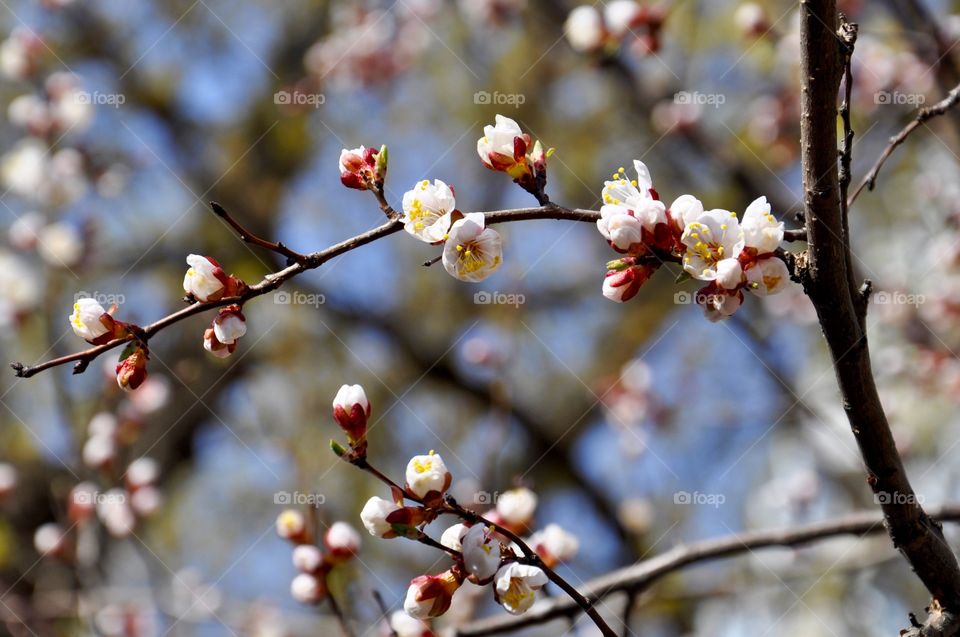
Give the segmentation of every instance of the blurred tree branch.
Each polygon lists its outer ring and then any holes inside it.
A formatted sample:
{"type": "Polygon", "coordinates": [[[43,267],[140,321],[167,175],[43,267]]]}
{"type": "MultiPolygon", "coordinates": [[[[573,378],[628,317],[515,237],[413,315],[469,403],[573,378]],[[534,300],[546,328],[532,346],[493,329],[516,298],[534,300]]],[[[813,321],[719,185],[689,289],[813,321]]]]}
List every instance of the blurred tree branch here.
{"type": "MultiPolygon", "coordinates": [[[[796,547],[843,535],[866,536],[884,532],[884,518],[876,513],[865,511],[822,522],[781,530],[747,532],[688,544],[681,544],[661,554],[591,580],[580,588],[581,593],[594,603],[616,592],[627,592],[635,596],[662,578],[688,566],[739,555],[770,547],[796,547]]],[[[569,598],[555,598],[533,608],[522,617],[497,616],[476,621],[459,629],[457,633],[458,637],[479,637],[513,631],[577,613],[579,609],[569,598]]],[[[960,521],[960,504],[951,504],[931,509],[930,514],[935,520],[960,521]]]]}

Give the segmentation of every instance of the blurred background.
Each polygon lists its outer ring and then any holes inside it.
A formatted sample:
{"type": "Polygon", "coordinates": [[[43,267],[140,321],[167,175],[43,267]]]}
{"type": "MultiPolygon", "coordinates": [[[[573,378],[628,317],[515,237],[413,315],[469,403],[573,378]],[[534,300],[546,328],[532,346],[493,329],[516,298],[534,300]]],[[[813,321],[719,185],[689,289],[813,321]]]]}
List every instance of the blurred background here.
{"type": "MultiPolygon", "coordinates": [[[[328,413],[340,384],[361,383],[373,403],[370,460],[399,480],[409,457],[435,449],[452,470],[456,497],[482,512],[505,490],[524,485],[538,494],[537,527],[557,523],[580,538],[580,552],[559,571],[574,584],[685,542],[753,529],[782,528],[875,507],[842,410],[812,308],[797,288],[768,299],[751,298],[730,322],[710,324],[668,267],[626,305],[611,304],[599,294],[605,265],[614,254],[591,224],[534,220],[502,225],[505,265],[482,284],[459,283],[438,267],[422,267],[438,250],[400,234],[345,255],[244,307],[250,331],[231,358],[215,359],[201,348],[210,315],[189,318],[151,340],[150,380],[131,395],[116,387],[113,351],[74,377],[67,365],[26,380],[0,373],[0,621],[12,635],[338,635],[328,609],[300,606],[290,596],[290,546],[273,532],[285,496],[317,500],[321,524],[344,519],[360,529],[359,510],[382,486],[333,457],[327,442],[340,434],[328,413]],[[130,461],[153,458],[160,471],[134,513],[68,511],[71,489],[119,489],[130,461]]],[[[6,114],[0,126],[0,359],[32,364],[84,348],[65,320],[77,295],[94,296],[124,320],[146,324],[180,308],[187,253],[207,254],[250,283],[284,266],[276,255],[242,244],[206,204],[215,199],[251,230],[303,252],[313,252],[383,222],[372,195],[342,188],[336,164],[341,148],[390,146],[387,198],[395,206],[417,180],[437,178],[455,186],[461,211],[535,205],[532,197],[477,161],[476,140],[500,112],[557,151],[549,162],[548,193],[561,205],[597,209],[604,178],[638,157],[647,163],[663,200],[691,192],[711,206],[738,211],[763,194],[790,228],[801,206],[797,78],[799,49],[795,3],[680,1],[638,5],[643,15],[596,3],[596,19],[560,0],[234,1],[0,0],[0,98],[6,114]]],[[[960,395],[957,164],[960,117],[955,111],[924,126],[896,154],[851,212],[856,265],[878,290],[868,320],[881,392],[914,485],[927,505],[958,501],[957,400],[960,395]]],[[[862,540],[842,538],[799,549],[770,549],[674,574],[633,601],[610,597],[604,610],[632,635],[894,635],[929,597],[883,534],[862,540]]],[[[960,81],[955,51],[960,35],[960,7],[950,2],[847,2],[840,8],[861,26],[854,61],[855,186],[896,131],[960,81]]],[[[436,569],[437,553],[409,541],[374,539],[365,533],[359,559],[337,570],[331,585],[361,635],[383,635],[375,589],[391,611],[400,608],[409,578],[436,569]]],[[[489,594],[465,590],[437,632],[501,611],[489,594]]],[[[589,624],[558,621],[520,635],[594,634],[589,624]]]]}

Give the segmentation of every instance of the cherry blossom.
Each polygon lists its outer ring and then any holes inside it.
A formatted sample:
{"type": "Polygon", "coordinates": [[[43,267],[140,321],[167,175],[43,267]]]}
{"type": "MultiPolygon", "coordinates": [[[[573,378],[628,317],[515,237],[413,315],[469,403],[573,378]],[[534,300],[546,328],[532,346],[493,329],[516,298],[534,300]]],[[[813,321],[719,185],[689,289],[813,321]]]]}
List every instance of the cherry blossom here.
{"type": "Polygon", "coordinates": [[[538,498],[533,491],[524,487],[509,490],[499,495],[496,502],[496,511],[501,520],[512,528],[522,528],[532,523],[534,514],[538,503],[538,498]]]}
{"type": "Polygon", "coordinates": [[[323,563],[323,555],[318,547],[308,544],[303,544],[295,547],[292,556],[292,562],[295,568],[304,573],[314,573],[319,570],[323,563]]]}
{"type": "Polygon", "coordinates": [[[358,385],[344,385],[338,391],[333,402],[333,417],[343,431],[347,434],[348,440],[351,446],[358,447],[365,437],[368,419],[371,413],[371,406],[362,387],[358,385]]]}
{"type": "Polygon", "coordinates": [[[352,526],[345,522],[341,521],[337,521],[328,529],[324,536],[324,544],[330,552],[329,555],[335,561],[341,561],[351,558],[359,552],[361,545],[361,540],[360,536],[352,526]]]}
{"type": "Polygon", "coordinates": [[[535,533],[528,539],[528,543],[540,556],[548,566],[553,567],[559,563],[573,559],[579,551],[579,540],[557,524],[549,524],[543,529],[535,533]]]}
{"type": "MultiPolygon", "coordinates": [[[[720,275],[717,264],[726,259],[736,260],[744,246],[744,238],[736,214],[722,209],[712,209],[698,216],[696,220],[688,223],[681,238],[686,250],[683,260],[684,269],[694,278],[705,281],[715,281],[720,275]]],[[[729,275],[729,264],[723,267],[724,274],[729,275]]]]}
{"type": "Polygon", "coordinates": [[[441,457],[432,451],[428,454],[416,456],[409,461],[406,471],[406,479],[407,489],[419,498],[424,498],[431,494],[442,494],[450,485],[452,477],[441,457]]]}
{"type": "Polygon", "coordinates": [[[185,292],[200,302],[214,301],[224,296],[227,285],[227,276],[217,262],[209,257],[192,254],[187,257],[187,262],[190,267],[185,274],[183,286],[185,292]]]}
{"type": "Polygon", "coordinates": [[[470,213],[453,223],[444,247],[442,262],[447,272],[461,280],[471,282],[479,282],[490,276],[502,263],[502,252],[501,237],[495,230],[485,227],[485,219],[483,213],[470,213]]]}
{"type": "Polygon", "coordinates": [[[534,604],[536,591],[542,588],[548,581],[546,574],[538,567],[515,562],[511,562],[501,567],[495,575],[495,595],[498,602],[511,614],[523,614],[534,604]]]}
{"type": "Polygon", "coordinates": [[[377,497],[371,497],[364,506],[360,514],[363,524],[370,534],[376,537],[395,537],[394,528],[392,524],[387,521],[387,517],[394,512],[401,510],[402,507],[393,502],[377,497]]]}
{"type": "Polygon", "coordinates": [[[573,50],[584,53],[595,51],[603,45],[605,34],[605,29],[601,13],[593,5],[581,5],[572,10],[569,14],[564,24],[564,33],[573,50]]]}
{"type": "Polygon", "coordinates": [[[427,180],[420,181],[413,188],[404,194],[402,202],[404,229],[413,236],[428,243],[436,243],[444,241],[447,237],[456,205],[453,189],[442,181],[437,179],[432,184],[427,180]]]}
{"type": "Polygon", "coordinates": [[[322,580],[316,576],[306,573],[300,573],[292,579],[290,587],[291,596],[300,603],[313,605],[318,603],[323,600],[326,595],[326,589],[322,580]]]}
{"type": "Polygon", "coordinates": [[[419,619],[424,619],[441,616],[450,606],[453,594],[462,584],[463,578],[452,570],[448,570],[438,575],[423,575],[413,579],[410,583],[404,602],[404,610],[410,616],[419,619]]]}
{"type": "Polygon", "coordinates": [[[482,525],[474,525],[468,529],[462,537],[461,544],[465,569],[472,581],[481,582],[494,576],[499,568],[501,555],[500,544],[492,530],[482,525]]]}

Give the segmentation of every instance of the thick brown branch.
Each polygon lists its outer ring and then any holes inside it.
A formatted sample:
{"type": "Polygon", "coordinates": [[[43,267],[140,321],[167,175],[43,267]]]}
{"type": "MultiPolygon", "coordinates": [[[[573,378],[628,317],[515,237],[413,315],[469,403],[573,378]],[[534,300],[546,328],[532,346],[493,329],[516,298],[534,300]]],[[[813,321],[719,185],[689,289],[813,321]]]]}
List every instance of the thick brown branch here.
{"type": "Polygon", "coordinates": [[[802,162],[805,199],[805,216],[809,247],[807,263],[800,277],[816,308],[821,327],[832,357],[847,417],[868,471],[867,480],[881,505],[892,542],[903,554],[935,599],[951,612],[960,608],[960,568],[938,525],[925,513],[909,482],[879,398],[872,371],[863,318],[864,304],[859,303],[860,291],[850,283],[848,238],[844,231],[837,171],[836,101],[843,66],[840,54],[844,44],[837,37],[835,0],[801,0],[801,108],[802,162]]]}
{"type": "MultiPolygon", "coordinates": [[[[655,557],[604,575],[588,582],[580,588],[581,594],[593,603],[613,593],[626,592],[636,595],[660,579],[687,566],[739,555],[770,547],[794,547],[841,535],[867,536],[884,532],[883,517],[875,512],[860,512],[836,519],[785,530],[755,531],[683,545],[679,545],[655,557]]],[[[476,621],[458,630],[458,637],[479,637],[513,631],[530,626],[543,624],[554,619],[569,617],[579,612],[577,606],[570,598],[555,598],[536,606],[523,615],[514,617],[497,616],[476,621]]],[[[937,520],[960,521],[960,504],[952,504],[930,510],[931,516],[937,520]]]]}

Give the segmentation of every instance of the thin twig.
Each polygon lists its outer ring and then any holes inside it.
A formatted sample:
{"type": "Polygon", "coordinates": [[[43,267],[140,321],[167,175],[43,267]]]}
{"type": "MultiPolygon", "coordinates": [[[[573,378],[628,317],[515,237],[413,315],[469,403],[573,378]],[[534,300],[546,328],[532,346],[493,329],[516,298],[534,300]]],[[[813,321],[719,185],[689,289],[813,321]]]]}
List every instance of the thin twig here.
{"type": "Polygon", "coordinates": [[[308,257],[290,249],[281,242],[271,242],[257,236],[245,228],[224,209],[221,205],[216,202],[211,201],[210,205],[215,214],[222,219],[235,230],[241,240],[247,243],[268,249],[281,255],[288,259],[288,264],[305,262],[308,257]]]}
{"type": "Polygon", "coordinates": [[[898,133],[889,140],[888,144],[873,166],[857,187],[848,200],[848,207],[854,203],[864,189],[873,190],[880,170],[884,164],[889,158],[897,147],[904,143],[908,136],[928,121],[945,113],[960,102],[960,85],[956,85],[944,99],[931,106],[919,110],[913,120],[898,133]]]}

